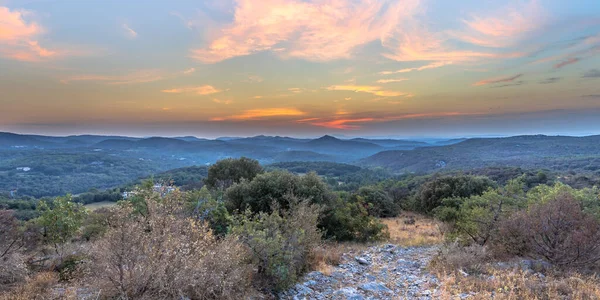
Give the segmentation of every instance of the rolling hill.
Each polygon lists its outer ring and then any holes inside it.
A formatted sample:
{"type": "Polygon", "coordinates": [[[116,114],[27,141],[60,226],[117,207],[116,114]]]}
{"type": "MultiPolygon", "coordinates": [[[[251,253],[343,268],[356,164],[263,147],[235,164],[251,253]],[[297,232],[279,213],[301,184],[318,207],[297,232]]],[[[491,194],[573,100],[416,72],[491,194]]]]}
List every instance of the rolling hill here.
{"type": "Polygon", "coordinates": [[[409,151],[384,151],[359,161],[359,165],[372,167],[377,166],[385,167],[396,172],[431,172],[442,169],[457,170],[463,170],[494,166],[514,166],[526,168],[545,168],[559,170],[581,169],[595,172],[596,166],[600,166],[600,136],[576,137],[535,135],[533,136],[519,136],[504,138],[481,138],[469,139],[456,144],[446,146],[417,148],[409,151]]]}

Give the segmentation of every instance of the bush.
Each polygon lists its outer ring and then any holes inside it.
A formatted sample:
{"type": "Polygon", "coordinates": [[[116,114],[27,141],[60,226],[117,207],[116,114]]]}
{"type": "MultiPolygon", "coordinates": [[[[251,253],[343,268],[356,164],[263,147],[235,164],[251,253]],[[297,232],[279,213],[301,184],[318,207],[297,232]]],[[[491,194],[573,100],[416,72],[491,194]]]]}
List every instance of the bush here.
{"type": "Polygon", "coordinates": [[[434,178],[427,182],[421,185],[416,196],[416,205],[415,209],[421,212],[429,213],[442,204],[442,200],[448,198],[467,198],[474,195],[480,195],[490,188],[494,187],[494,183],[486,177],[479,177],[462,175],[460,176],[447,176],[434,178]]]}
{"type": "Polygon", "coordinates": [[[324,207],[319,226],[324,232],[325,237],[339,241],[351,241],[366,242],[384,240],[388,238],[389,234],[387,231],[387,227],[369,214],[366,207],[368,206],[361,197],[355,197],[346,200],[340,197],[336,197],[329,201],[328,205],[324,207]]]}
{"type": "Polygon", "coordinates": [[[189,198],[188,205],[193,213],[194,218],[205,221],[207,222],[215,235],[222,237],[227,233],[231,224],[231,217],[224,204],[222,201],[216,201],[205,186],[201,190],[189,193],[189,198]]]}
{"type": "Polygon", "coordinates": [[[263,170],[258,161],[244,157],[237,159],[230,158],[218,161],[208,169],[208,175],[204,182],[210,187],[215,188],[226,189],[233,184],[241,181],[242,179],[251,180],[259,174],[263,172],[263,170]]]}
{"type": "Polygon", "coordinates": [[[394,202],[383,190],[373,187],[363,187],[358,190],[357,195],[363,197],[364,201],[369,205],[367,209],[370,215],[377,217],[393,217],[397,216],[399,212],[399,208],[394,202]]]}
{"type": "Polygon", "coordinates": [[[547,199],[543,202],[533,204],[526,213],[515,215],[511,222],[504,223],[503,232],[511,230],[516,234],[510,239],[504,239],[504,246],[508,251],[519,252],[525,252],[535,258],[540,258],[560,267],[586,267],[600,261],[600,222],[592,216],[584,212],[580,201],[575,200],[572,194],[562,192],[551,199],[547,199]]]}
{"type": "Polygon", "coordinates": [[[3,287],[11,284],[23,282],[27,278],[28,270],[23,256],[19,253],[12,253],[7,255],[0,257],[0,292],[2,291],[3,287]]]}
{"type": "Polygon", "coordinates": [[[452,243],[442,247],[432,261],[431,266],[435,269],[441,271],[447,271],[462,270],[468,273],[478,273],[482,272],[485,264],[489,261],[491,257],[485,246],[481,246],[477,244],[473,244],[468,246],[463,246],[458,243],[452,243]]]}
{"type": "Polygon", "coordinates": [[[207,225],[198,221],[177,215],[177,204],[180,198],[175,196],[163,199],[159,202],[153,200],[147,201],[147,215],[143,216],[135,214],[132,205],[125,203],[122,208],[118,208],[109,220],[110,228],[104,237],[95,243],[93,253],[95,276],[89,279],[96,288],[103,291],[107,297],[130,298],[162,298],[239,299],[248,293],[250,281],[249,265],[245,263],[246,253],[240,244],[230,239],[216,240],[207,225]]]}
{"type": "Polygon", "coordinates": [[[309,269],[313,250],[320,243],[321,234],[317,227],[319,208],[304,201],[293,206],[290,210],[281,212],[277,209],[270,213],[264,212],[254,215],[249,212],[238,217],[232,231],[251,251],[253,259],[258,268],[259,279],[263,285],[278,291],[285,289],[296,282],[300,275],[309,269]]]}

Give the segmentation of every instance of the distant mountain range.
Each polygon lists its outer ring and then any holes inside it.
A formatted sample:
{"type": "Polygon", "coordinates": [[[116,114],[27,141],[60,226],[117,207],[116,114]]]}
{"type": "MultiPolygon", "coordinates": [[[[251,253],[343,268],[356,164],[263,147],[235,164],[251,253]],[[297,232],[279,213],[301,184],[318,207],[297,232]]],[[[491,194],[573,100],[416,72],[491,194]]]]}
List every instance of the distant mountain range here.
{"type": "Polygon", "coordinates": [[[190,136],[169,138],[161,137],[139,138],[120,136],[102,136],[86,135],[59,137],[32,135],[24,135],[9,133],[0,133],[0,148],[37,149],[81,149],[90,148],[98,150],[149,152],[186,157],[196,162],[211,163],[221,158],[243,156],[255,158],[264,163],[287,161],[324,161],[351,162],[377,153],[386,150],[406,150],[433,145],[427,143],[415,141],[386,139],[367,139],[363,138],[349,139],[341,139],[328,135],[315,139],[303,139],[275,136],[259,136],[243,138],[219,138],[214,140],[202,139],[190,136]]]}
{"type": "Polygon", "coordinates": [[[161,137],[141,138],[117,136],[84,135],[61,137],[0,133],[0,193],[17,190],[20,195],[43,196],[85,192],[91,187],[108,188],[142,177],[177,168],[199,166],[203,168],[221,159],[243,156],[259,160],[260,164],[276,166],[301,172],[316,169],[328,170],[341,168],[349,172],[361,172],[366,169],[381,167],[394,174],[439,172],[477,169],[489,167],[519,167],[527,169],[544,169],[579,173],[593,172],[600,175],[600,136],[577,137],[536,135],[501,138],[482,138],[420,141],[408,140],[356,138],[343,139],[327,135],[314,139],[305,139],[275,136],[259,136],[243,138],[222,138],[210,140],[187,136],[170,138],[161,137]],[[351,171],[352,167],[360,167],[358,171],[351,171]]]}
{"type": "Polygon", "coordinates": [[[483,167],[498,166],[514,166],[526,168],[543,168],[557,170],[579,170],[596,171],[600,170],[600,135],[582,137],[533,135],[502,138],[475,138],[444,146],[419,148],[407,151],[383,151],[359,161],[359,165],[370,167],[378,166],[387,168],[396,172],[432,172],[443,169],[458,170],[466,170],[483,167]]]}

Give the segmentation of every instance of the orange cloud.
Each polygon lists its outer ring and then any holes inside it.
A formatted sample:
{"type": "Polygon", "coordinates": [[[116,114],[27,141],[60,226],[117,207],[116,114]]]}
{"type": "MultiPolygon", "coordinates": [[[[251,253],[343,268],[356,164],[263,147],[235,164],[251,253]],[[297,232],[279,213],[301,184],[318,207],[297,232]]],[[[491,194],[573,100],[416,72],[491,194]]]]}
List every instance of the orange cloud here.
{"type": "Polygon", "coordinates": [[[238,0],[235,8],[233,22],[227,26],[212,34],[214,37],[205,48],[191,50],[191,57],[206,63],[214,63],[235,57],[248,55],[263,51],[270,51],[284,58],[298,58],[314,61],[324,61],[351,57],[355,48],[373,41],[379,40],[388,35],[402,17],[404,10],[413,3],[418,3],[420,0],[410,0],[391,3],[387,1],[355,0],[326,0],[306,2],[302,1],[270,0],[259,1],[249,0],[238,0]]]}
{"type": "Polygon", "coordinates": [[[362,126],[358,125],[353,125],[351,124],[371,122],[375,120],[372,118],[358,118],[356,119],[338,119],[329,121],[315,122],[309,123],[312,125],[330,128],[334,129],[353,130],[358,129],[362,126]]]}
{"type": "MultiPolygon", "coordinates": [[[[433,118],[450,117],[474,115],[481,115],[481,113],[446,112],[435,112],[431,113],[420,113],[397,115],[373,117],[339,118],[328,119],[326,118],[308,118],[295,121],[298,123],[307,123],[315,126],[346,130],[353,130],[360,129],[364,123],[378,123],[402,120],[411,119],[424,119],[433,118]]],[[[400,102],[389,101],[390,104],[399,104],[400,102]]]]}
{"type": "Polygon", "coordinates": [[[348,91],[368,93],[379,96],[384,97],[388,97],[403,96],[408,94],[406,93],[393,91],[383,90],[382,91],[382,87],[378,86],[366,86],[344,85],[334,85],[326,88],[327,90],[336,91],[348,91]]]}
{"type": "Polygon", "coordinates": [[[385,84],[388,83],[395,83],[404,81],[409,80],[406,78],[399,78],[395,79],[383,79],[377,80],[377,83],[385,84]]]}
{"type": "Polygon", "coordinates": [[[559,69],[565,66],[576,63],[576,62],[580,61],[580,58],[574,57],[575,58],[570,58],[564,61],[558,63],[554,65],[555,70],[556,69],[559,69]]]}
{"type": "Polygon", "coordinates": [[[306,114],[306,113],[295,108],[265,108],[263,109],[257,109],[247,110],[240,114],[226,117],[218,117],[210,119],[213,121],[236,120],[253,120],[266,118],[271,117],[280,117],[301,116],[306,114]]]}
{"type": "Polygon", "coordinates": [[[184,93],[195,93],[199,95],[207,95],[221,92],[221,91],[210,85],[202,85],[204,86],[192,87],[176,88],[172,89],[168,89],[162,90],[162,92],[167,93],[177,93],[175,94],[184,93]]]}
{"type": "Polygon", "coordinates": [[[487,79],[479,81],[473,84],[475,86],[480,86],[489,84],[502,83],[507,82],[511,82],[518,78],[519,78],[524,74],[516,74],[518,75],[513,75],[515,76],[501,78],[487,79]]]}

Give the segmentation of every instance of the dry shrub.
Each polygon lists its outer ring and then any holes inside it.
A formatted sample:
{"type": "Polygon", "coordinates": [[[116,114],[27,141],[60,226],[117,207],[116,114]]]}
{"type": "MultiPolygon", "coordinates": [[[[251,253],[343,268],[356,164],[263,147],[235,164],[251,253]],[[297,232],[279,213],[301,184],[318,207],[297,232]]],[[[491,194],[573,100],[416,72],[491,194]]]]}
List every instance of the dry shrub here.
{"type": "Polygon", "coordinates": [[[434,257],[430,263],[430,267],[438,272],[455,271],[460,270],[469,273],[481,273],[483,270],[485,265],[490,259],[490,255],[485,246],[481,246],[477,244],[473,244],[468,246],[462,246],[457,242],[447,245],[446,245],[439,250],[438,254],[434,257]]]}
{"type": "Polygon", "coordinates": [[[498,246],[497,252],[503,252],[508,255],[523,255],[546,260],[554,265],[561,267],[589,267],[600,260],[600,222],[592,216],[584,213],[580,203],[567,193],[563,193],[544,203],[536,203],[526,212],[516,213],[501,224],[499,236],[494,244],[498,246]]]}
{"type": "Polygon", "coordinates": [[[313,251],[310,264],[312,269],[322,272],[324,274],[328,275],[331,273],[332,267],[341,264],[342,256],[346,248],[342,246],[338,243],[325,243],[314,248],[313,251]]]}
{"type": "Polygon", "coordinates": [[[25,262],[24,257],[19,253],[13,253],[0,258],[0,292],[5,287],[12,284],[22,282],[27,278],[28,271],[25,262]]]}
{"type": "Polygon", "coordinates": [[[58,299],[58,296],[53,296],[51,292],[51,288],[58,283],[58,277],[56,273],[52,272],[41,272],[27,280],[25,284],[19,286],[9,292],[4,294],[0,294],[0,300],[23,300],[46,299],[58,299]]]}
{"type": "Polygon", "coordinates": [[[131,207],[123,207],[108,221],[111,227],[104,237],[95,244],[94,261],[96,271],[90,281],[95,287],[104,291],[105,296],[132,299],[178,298],[211,299],[238,299],[248,292],[250,278],[248,265],[244,263],[245,253],[241,245],[234,240],[228,239],[217,241],[206,224],[191,219],[179,217],[172,213],[177,208],[165,199],[165,203],[147,201],[147,213],[145,217],[134,215],[131,207]]]}

